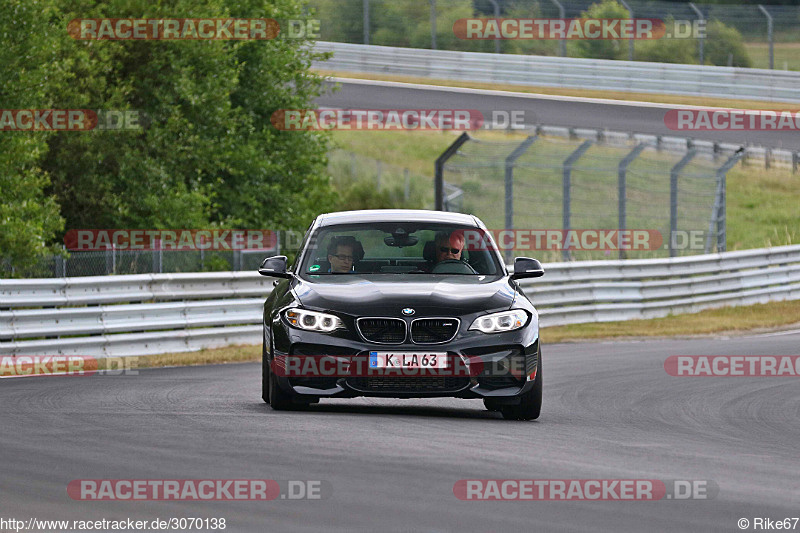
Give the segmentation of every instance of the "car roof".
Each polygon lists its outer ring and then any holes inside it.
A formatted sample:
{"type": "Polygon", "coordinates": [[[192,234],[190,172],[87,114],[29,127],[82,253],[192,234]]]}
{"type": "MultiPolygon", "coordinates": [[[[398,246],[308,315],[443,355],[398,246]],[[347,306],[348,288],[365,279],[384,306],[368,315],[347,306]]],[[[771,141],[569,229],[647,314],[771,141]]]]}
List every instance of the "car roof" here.
{"type": "Polygon", "coordinates": [[[356,223],[395,222],[416,222],[447,223],[477,227],[481,225],[473,215],[451,212],[428,210],[384,209],[363,210],[326,213],[319,216],[317,220],[318,226],[325,226],[356,223]]]}

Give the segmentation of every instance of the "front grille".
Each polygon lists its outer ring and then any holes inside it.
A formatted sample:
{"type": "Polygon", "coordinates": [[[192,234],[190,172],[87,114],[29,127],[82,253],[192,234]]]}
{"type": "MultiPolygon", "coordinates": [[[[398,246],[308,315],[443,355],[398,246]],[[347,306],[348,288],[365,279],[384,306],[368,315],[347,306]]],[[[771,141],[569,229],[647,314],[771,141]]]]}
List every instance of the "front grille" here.
{"type": "Polygon", "coordinates": [[[459,320],[454,318],[425,318],[413,320],[411,327],[411,338],[414,343],[444,343],[453,339],[458,331],[459,324],[459,320]]]}
{"type": "Polygon", "coordinates": [[[396,376],[390,377],[383,376],[379,377],[362,377],[348,378],[348,384],[358,390],[372,392],[454,392],[465,388],[469,383],[468,378],[447,376],[426,376],[422,377],[414,376],[396,376]]]}
{"type": "Polygon", "coordinates": [[[404,342],[406,338],[406,324],[402,319],[384,318],[359,318],[356,323],[360,333],[364,339],[370,342],[386,344],[399,344],[404,342]]]}

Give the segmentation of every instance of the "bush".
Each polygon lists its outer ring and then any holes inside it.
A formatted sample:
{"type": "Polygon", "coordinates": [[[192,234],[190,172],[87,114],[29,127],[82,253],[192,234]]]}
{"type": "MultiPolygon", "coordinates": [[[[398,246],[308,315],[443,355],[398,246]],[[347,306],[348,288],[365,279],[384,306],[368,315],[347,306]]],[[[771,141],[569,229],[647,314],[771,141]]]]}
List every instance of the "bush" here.
{"type": "Polygon", "coordinates": [[[734,28],[726,25],[718,20],[712,20],[708,23],[707,30],[707,37],[705,45],[705,62],[715,65],[728,65],[729,55],[732,54],[732,66],[739,67],[752,67],[752,62],[746,50],[741,33],[734,28]]]}
{"type": "MultiPolygon", "coordinates": [[[[586,40],[568,41],[568,56],[575,57],[598,59],[628,59],[628,39],[598,39],[596,40],[586,40]]],[[[614,0],[605,0],[601,3],[591,5],[589,9],[581,13],[581,18],[595,18],[624,19],[630,16],[628,10],[614,0]]]]}

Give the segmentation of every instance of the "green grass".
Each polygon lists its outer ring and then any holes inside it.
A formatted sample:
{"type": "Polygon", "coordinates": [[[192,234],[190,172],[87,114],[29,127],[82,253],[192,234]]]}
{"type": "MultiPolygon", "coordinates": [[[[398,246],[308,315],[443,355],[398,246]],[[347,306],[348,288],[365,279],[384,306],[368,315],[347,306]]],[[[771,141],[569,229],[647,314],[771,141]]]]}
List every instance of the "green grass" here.
{"type": "MultiPolygon", "coordinates": [[[[787,169],[770,169],[740,164],[728,173],[727,193],[728,251],[800,243],[800,178],[787,169]]],[[[520,162],[552,167],[519,169],[515,183],[515,226],[521,228],[560,228],[561,178],[560,163],[577,144],[554,140],[535,143],[520,162]],[[556,213],[546,218],[548,212],[556,213]]],[[[434,159],[457,138],[453,133],[429,132],[357,132],[337,131],[332,134],[337,145],[352,152],[383,160],[396,166],[407,167],[417,174],[417,186],[433,189],[434,159]]],[[[628,178],[629,203],[628,228],[661,229],[669,213],[668,170],[680,157],[669,153],[649,153],[647,157],[643,156],[630,167],[628,178]],[[659,185],[655,185],[654,176],[659,176],[659,185]]],[[[594,146],[585,154],[599,170],[591,173],[579,170],[573,171],[573,183],[581,188],[573,191],[573,206],[584,205],[583,212],[591,212],[592,205],[598,205],[606,215],[575,217],[574,227],[616,227],[616,166],[625,149],[594,146]]],[[[483,218],[489,228],[503,228],[503,167],[463,169],[460,173],[448,172],[445,179],[465,189],[464,210],[483,218]]],[[[682,178],[684,187],[690,191],[682,195],[681,220],[687,205],[694,201],[700,202],[693,193],[713,192],[705,178],[682,178]]],[[[524,136],[499,132],[481,132],[475,135],[481,139],[518,143],[524,136]]],[[[695,209],[688,228],[707,228],[707,207],[695,209]]],[[[688,174],[707,174],[713,167],[711,163],[696,162],[685,169],[688,174]]],[[[546,261],[560,260],[557,253],[543,252],[539,257],[546,261]]],[[[494,154],[484,145],[484,156],[502,157],[502,150],[494,154]]],[[[636,257],[653,257],[641,252],[636,257]]],[[[595,253],[590,258],[605,258],[595,253]]]]}
{"type": "MultiPolygon", "coordinates": [[[[778,70],[800,70],[800,43],[794,42],[789,43],[774,43],[774,68],[778,70]]],[[[752,60],[754,68],[769,68],[769,48],[768,43],[756,42],[744,43],[748,54],[752,60]]]]}

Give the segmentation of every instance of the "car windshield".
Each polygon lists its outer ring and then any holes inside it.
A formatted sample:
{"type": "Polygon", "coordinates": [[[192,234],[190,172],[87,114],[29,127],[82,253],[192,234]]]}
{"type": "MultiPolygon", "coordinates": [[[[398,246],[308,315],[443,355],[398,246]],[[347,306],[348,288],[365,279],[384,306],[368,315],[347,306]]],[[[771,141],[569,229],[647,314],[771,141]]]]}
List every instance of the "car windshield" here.
{"type": "Polygon", "coordinates": [[[489,234],[475,227],[426,223],[408,223],[400,222],[328,226],[320,228],[309,240],[298,271],[303,274],[313,275],[360,274],[422,274],[445,275],[496,275],[503,272],[496,248],[489,234]]]}

